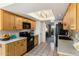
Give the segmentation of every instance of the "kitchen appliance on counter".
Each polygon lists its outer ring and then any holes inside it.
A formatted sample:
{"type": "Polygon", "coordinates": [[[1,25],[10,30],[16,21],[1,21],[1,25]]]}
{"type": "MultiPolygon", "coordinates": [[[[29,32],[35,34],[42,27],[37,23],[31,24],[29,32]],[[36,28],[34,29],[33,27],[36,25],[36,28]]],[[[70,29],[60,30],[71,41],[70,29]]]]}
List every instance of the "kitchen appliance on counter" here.
{"type": "Polygon", "coordinates": [[[21,37],[27,37],[27,52],[33,49],[34,47],[34,36],[30,34],[32,33],[30,32],[20,32],[19,35],[21,37]]]}
{"type": "Polygon", "coordinates": [[[31,29],[31,23],[23,22],[22,25],[23,25],[23,29],[31,29]]]}

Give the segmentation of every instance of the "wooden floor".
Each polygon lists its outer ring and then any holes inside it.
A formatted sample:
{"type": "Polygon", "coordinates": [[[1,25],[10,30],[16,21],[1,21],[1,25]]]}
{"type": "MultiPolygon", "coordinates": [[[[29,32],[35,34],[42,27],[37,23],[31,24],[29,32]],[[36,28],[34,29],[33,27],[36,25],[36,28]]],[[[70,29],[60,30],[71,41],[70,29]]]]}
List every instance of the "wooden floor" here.
{"type": "Polygon", "coordinates": [[[45,43],[41,43],[41,44],[37,46],[29,52],[24,55],[25,56],[53,56],[53,49],[52,51],[50,45],[45,43]]]}

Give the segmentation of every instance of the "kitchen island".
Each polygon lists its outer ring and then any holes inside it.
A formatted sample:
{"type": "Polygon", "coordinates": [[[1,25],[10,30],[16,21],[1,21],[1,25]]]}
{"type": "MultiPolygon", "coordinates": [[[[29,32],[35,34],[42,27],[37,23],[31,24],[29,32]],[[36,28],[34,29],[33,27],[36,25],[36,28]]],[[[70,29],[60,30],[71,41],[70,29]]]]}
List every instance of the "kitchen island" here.
{"type": "Polygon", "coordinates": [[[79,56],[79,51],[78,51],[73,47],[73,43],[75,43],[71,40],[65,40],[59,39],[58,42],[58,53],[59,55],[70,56],[79,56]]]}

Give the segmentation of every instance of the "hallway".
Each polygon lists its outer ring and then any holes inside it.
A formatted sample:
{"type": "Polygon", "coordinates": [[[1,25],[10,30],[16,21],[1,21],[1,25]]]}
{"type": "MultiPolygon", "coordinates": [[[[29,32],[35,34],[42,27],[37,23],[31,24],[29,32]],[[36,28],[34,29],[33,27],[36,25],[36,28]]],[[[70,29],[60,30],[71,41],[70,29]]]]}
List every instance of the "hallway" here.
{"type": "Polygon", "coordinates": [[[54,44],[54,36],[52,35],[51,37],[47,37],[46,42],[49,44],[53,42],[54,44]]]}

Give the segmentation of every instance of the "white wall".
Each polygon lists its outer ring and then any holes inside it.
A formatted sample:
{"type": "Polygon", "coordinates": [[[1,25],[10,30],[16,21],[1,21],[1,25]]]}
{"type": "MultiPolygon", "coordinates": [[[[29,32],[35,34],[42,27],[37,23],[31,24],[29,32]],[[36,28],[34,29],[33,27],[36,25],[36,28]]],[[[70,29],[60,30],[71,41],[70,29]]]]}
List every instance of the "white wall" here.
{"type": "Polygon", "coordinates": [[[41,29],[41,34],[42,42],[46,42],[46,26],[45,22],[42,22],[41,26],[42,24],[41,29]]]}
{"type": "Polygon", "coordinates": [[[46,36],[45,31],[46,33],[45,26],[46,26],[45,23],[46,22],[36,21],[36,27],[35,34],[38,34],[39,36],[39,45],[41,42],[45,42],[46,41],[46,37],[45,34],[46,36]]]}
{"type": "Polygon", "coordinates": [[[40,35],[41,27],[41,22],[40,21],[36,21],[36,25],[35,34],[38,34],[39,36],[38,41],[39,39],[39,45],[41,41],[40,35]]]}

